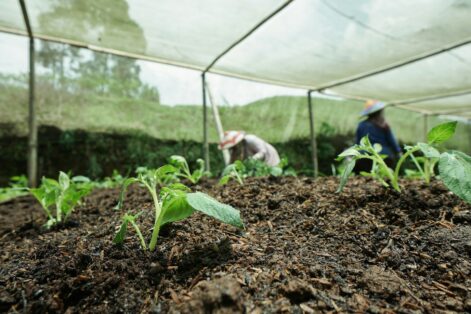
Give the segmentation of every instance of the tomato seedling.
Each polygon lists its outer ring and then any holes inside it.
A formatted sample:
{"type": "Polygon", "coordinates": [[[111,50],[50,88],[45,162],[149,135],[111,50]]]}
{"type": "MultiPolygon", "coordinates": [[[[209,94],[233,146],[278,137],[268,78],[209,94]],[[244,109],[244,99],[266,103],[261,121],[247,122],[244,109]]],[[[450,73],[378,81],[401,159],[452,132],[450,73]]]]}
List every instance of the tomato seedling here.
{"type": "Polygon", "coordinates": [[[166,186],[161,187],[159,193],[157,190],[161,182],[170,175],[178,171],[178,169],[171,165],[166,165],[156,169],[148,169],[139,172],[137,177],[125,180],[116,209],[121,209],[123,204],[125,192],[128,186],[133,183],[138,183],[144,186],[152,196],[155,214],[152,235],[148,247],[145,243],[144,238],[136,222],[136,215],[125,214],[120,228],[113,241],[114,243],[119,244],[123,242],[127,231],[127,227],[129,223],[133,226],[140,240],[142,248],[146,250],[154,251],[156,246],[160,230],[162,226],[168,223],[182,220],[188,217],[196,211],[199,211],[223,222],[239,228],[244,228],[244,224],[240,218],[240,212],[229,205],[223,204],[203,193],[197,192],[192,194],[188,187],[180,183],[172,183],[166,186]]]}
{"type": "Polygon", "coordinates": [[[65,222],[72,212],[83,196],[87,195],[91,190],[92,186],[89,182],[88,178],[80,176],[71,178],[65,173],[61,171],[58,180],[43,177],[41,181],[41,186],[37,188],[29,189],[32,194],[40,203],[48,218],[45,227],[48,229],[61,222],[65,222]],[[53,212],[55,206],[55,217],[53,212]]]}

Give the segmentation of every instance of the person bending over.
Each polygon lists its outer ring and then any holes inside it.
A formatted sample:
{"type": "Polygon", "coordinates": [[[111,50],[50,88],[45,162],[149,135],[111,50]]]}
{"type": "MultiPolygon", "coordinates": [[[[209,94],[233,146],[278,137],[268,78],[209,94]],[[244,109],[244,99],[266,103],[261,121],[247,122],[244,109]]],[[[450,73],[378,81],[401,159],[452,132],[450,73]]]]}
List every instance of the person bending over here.
{"type": "Polygon", "coordinates": [[[244,160],[248,158],[251,158],[263,161],[270,166],[277,166],[280,162],[279,154],[273,146],[255,135],[251,134],[247,134],[243,131],[225,131],[223,140],[219,143],[218,147],[220,150],[229,149],[231,158],[230,162],[232,163],[236,160],[244,160]]]}

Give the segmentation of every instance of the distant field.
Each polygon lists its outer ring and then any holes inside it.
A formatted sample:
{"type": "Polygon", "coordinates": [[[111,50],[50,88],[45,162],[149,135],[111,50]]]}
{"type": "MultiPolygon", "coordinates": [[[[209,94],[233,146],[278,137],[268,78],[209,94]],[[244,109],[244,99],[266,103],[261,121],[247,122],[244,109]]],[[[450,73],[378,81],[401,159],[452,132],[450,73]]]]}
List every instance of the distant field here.
{"type": "MultiPolygon", "coordinates": [[[[54,125],[62,129],[81,129],[93,131],[118,132],[142,132],[157,138],[166,139],[181,139],[202,141],[202,106],[186,105],[171,107],[150,102],[118,98],[101,97],[94,95],[84,95],[76,96],[46,93],[39,91],[37,96],[38,120],[40,124],[54,125]]],[[[282,142],[295,138],[309,137],[309,127],[306,101],[305,97],[279,96],[260,100],[245,106],[220,107],[221,118],[225,129],[242,129],[259,135],[269,141],[282,142]]],[[[363,103],[352,101],[342,101],[320,98],[315,98],[314,103],[315,126],[317,131],[323,121],[334,127],[337,133],[344,134],[354,132],[358,119],[358,112],[362,110],[363,103]]],[[[0,86],[0,123],[10,123],[9,130],[0,127],[0,132],[13,132],[19,134],[26,134],[27,94],[25,88],[0,86]],[[15,124],[12,130],[11,123],[15,124]]],[[[399,139],[405,142],[423,141],[423,120],[420,115],[399,109],[391,108],[387,110],[387,117],[399,139]]],[[[457,133],[449,146],[471,153],[470,126],[460,125],[457,133]]],[[[217,137],[210,108],[209,109],[210,117],[210,141],[215,142],[217,137]]],[[[434,118],[429,120],[430,127],[441,121],[434,118]]]]}

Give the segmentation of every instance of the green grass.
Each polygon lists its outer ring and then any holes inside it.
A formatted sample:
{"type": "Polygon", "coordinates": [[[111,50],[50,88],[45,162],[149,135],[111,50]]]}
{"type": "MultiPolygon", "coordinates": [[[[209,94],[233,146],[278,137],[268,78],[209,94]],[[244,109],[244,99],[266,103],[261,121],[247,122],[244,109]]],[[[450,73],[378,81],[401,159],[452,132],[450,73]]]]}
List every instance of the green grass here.
{"type": "MultiPolygon", "coordinates": [[[[62,129],[82,129],[97,132],[117,132],[121,133],[138,132],[162,139],[202,140],[202,106],[186,105],[170,107],[146,101],[138,101],[130,99],[105,97],[94,95],[72,95],[49,90],[38,85],[37,104],[39,124],[56,126],[62,129]]],[[[221,120],[225,129],[239,129],[256,134],[270,142],[283,142],[296,138],[309,137],[308,115],[306,97],[277,96],[259,100],[245,106],[220,107],[221,120]]],[[[335,128],[337,133],[344,134],[353,133],[359,120],[358,115],[363,106],[362,102],[313,98],[314,107],[315,125],[317,132],[322,122],[326,122],[335,128]]],[[[11,132],[24,135],[27,133],[27,91],[22,87],[0,86],[0,123],[12,123],[14,127],[10,125],[8,130],[0,125],[0,132],[11,132]]],[[[386,112],[388,121],[399,139],[404,142],[424,141],[423,119],[419,114],[390,107],[386,112]]],[[[470,126],[459,125],[457,133],[447,146],[470,153],[470,126]]],[[[217,142],[217,135],[210,106],[208,107],[210,127],[209,132],[211,142],[217,142]]],[[[429,128],[441,122],[436,118],[429,118],[429,128]]]]}

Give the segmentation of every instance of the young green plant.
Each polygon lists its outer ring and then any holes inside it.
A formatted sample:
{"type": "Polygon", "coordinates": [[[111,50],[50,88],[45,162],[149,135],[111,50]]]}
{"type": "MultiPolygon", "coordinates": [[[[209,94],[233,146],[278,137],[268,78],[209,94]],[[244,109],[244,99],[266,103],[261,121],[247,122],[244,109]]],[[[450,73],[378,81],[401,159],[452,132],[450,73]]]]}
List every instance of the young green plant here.
{"type": "Polygon", "coordinates": [[[211,175],[205,170],[204,159],[197,159],[196,164],[197,162],[198,168],[192,173],[190,170],[188,163],[184,157],[178,155],[174,155],[170,157],[170,164],[174,166],[178,170],[174,174],[178,177],[185,178],[189,180],[192,184],[196,184],[200,181],[202,177],[211,175]]]}
{"type": "Polygon", "coordinates": [[[420,175],[428,185],[431,179],[435,174],[435,167],[440,159],[440,153],[436,145],[442,144],[453,136],[456,130],[457,121],[441,123],[430,130],[427,135],[427,143],[419,143],[415,145],[405,147],[406,152],[410,154],[410,156],[420,175]],[[416,157],[413,153],[421,152],[423,156],[416,157]]]}
{"type": "MultiPolygon", "coordinates": [[[[368,159],[372,161],[372,169],[369,175],[380,181],[384,186],[388,187],[391,185],[396,191],[401,192],[398,181],[399,171],[397,166],[394,172],[385,162],[386,155],[380,154],[382,150],[382,146],[377,143],[373,144],[372,145],[367,135],[361,139],[359,144],[353,146],[347,149],[338,156],[337,160],[342,160],[348,158],[347,163],[340,179],[340,185],[337,191],[338,192],[342,191],[347,181],[355,166],[357,160],[362,159],[368,159]]],[[[405,153],[400,159],[398,166],[400,167],[404,159],[408,157],[405,153]]]]}
{"type": "Polygon", "coordinates": [[[221,179],[220,179],[218,184],[223,185],[227,184],[230,180],[234,180],[238,182],[240,185],[244,185],[245,171],[245,165],[240,160],[236,160],[235,162],[226,166],[224,170],[223,171],[221,179]]]}
{"type": "Polygon", "coordinates": [[[427,137],[427,143],[419,143],[413,146],[407,146],[406,151],[399,160],[394,171],[385,164],[384,160],[385,156],[378,154],[381,150],[381,146],[377,144],[372,145],[366,136],[361,140],[360,145],[356,145],[344,151],[339,157],[340,160],[348,157],[350,159],[342,175],[338,192],[342,190],[346,183],[355,165],[356,160],[366,158],[373,161],[373,166],[371,175],[381,181],[385,186],[389,186],[384,178],[389,179],[394,189],[400,192],[398,181],[400,169],[406,158],[410,157],[418,169],[421,175],[428,184],[434,173],[434,167],[438,163],[440,178],[450,191],[469,203],[471,203],[471,157],[462,152],[456,151],[448,151],[440,153],[436,146],[443,143],[452,137],[456,130],[457,121],[443,123],[429,130],[427,137]],[[420,166],[419,159],[413,154],[420,151],[422,152],[423,167],[420,166]]]}
{"type": "Polygon", "coordinates": [[[32,194],[40,203],[48,218],[45,227],[48,229],[54,225],[63,222],[65,222],[72,212],[76,205],[80,202],[81,198],[89,193],[92,187],[87,178],[80,176],[71,178],[65,173],[61,171],[58,180],[42,177],[41,184],[38,188],[29,189],[32,194]],[[54,213],[54,207],[55,209],[55,216],[54,213]]]}
{"type": "Polygon", "coordinates": [[[188,217],[196,211],[199,211],[223,222],[240,228],[244,228],[239,211],[228,205],[221,203],[207,195],[199,192],[191,193],[190,189],[181,183],[172,183],[166,186],[161,187],[158,193],[159,184],[165,177],[178,171],[178,169],[171,165],[166,165],[156,169],[149,169],[139,172],[138,177],[125,180],[116,209],[121,209],[123,204],[125,192],[128,186],[134,183],[138,183],[144,186],[152,196],[154,207],[154,223],[151,237],[148,247],[146,244],[139,227],[136,222],[136,216],[128,213],[123,216],[123,222],[113,241],[117,244],[123,243],[129,222],[133,226],[140,240],[142,248],[146,250],[154,251],[156,246],[160,230],[162,226],[168,223],[182,220],[188,217]]]}
{"type": "Polygon", "coordinates": [[[405,160],[410,157],[427,183],[430,182],[430,176],[433,175],[433,170],[440,157],[440,154],[434,145],[440,144],[447,140],[454,134],[456,126],[456,122],[447,122],[434,127],[428,134],[428,143],[418,143],[417,145],[405,147],[405,152],[398,161],[394,170],[388,167],[384,160],[387,156],[379,154],[382,149],[381,145],[376,143],[372,145],[367,136],[361,139],[359,145],[355,145],[349,148],[340,154],[337,160],[341,160],[345,158],[350,158],[342,175],[338,192],[342,190],[355,166],[356,161],[360,159],[368,159],[372,160],[372,169],[368,175],[380,181],[385,186],[389,186],[388,180],[396,191],[401,192],[399,184],[399,178],[400,170],[405,160]],[[421,150],[424,155],[424,167],[420,167],[419,160],[413,154],[421,150]]]}

